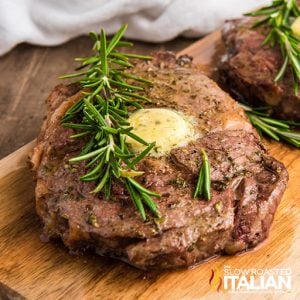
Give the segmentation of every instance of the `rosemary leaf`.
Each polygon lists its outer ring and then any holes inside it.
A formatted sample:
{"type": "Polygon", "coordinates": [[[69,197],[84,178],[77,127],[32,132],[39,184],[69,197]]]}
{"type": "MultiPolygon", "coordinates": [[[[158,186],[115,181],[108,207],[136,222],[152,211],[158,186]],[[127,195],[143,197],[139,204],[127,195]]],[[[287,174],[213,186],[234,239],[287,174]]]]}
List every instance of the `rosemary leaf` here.
{"type": "Polygon", "coordinates": [[[135,180],[131,178],[127,178],[127,179],[130,183],[131,184],[136,188],[142,192],[150,196],[160,197],[160,194],[153,192],[145,188],[136,181],[135,180]]]}
{"type": "Polygon", "coordinates": [[[79,77],[78,81],[82,87],[82,99],[67,110],[62,120],[62,126],[72,129],[76,132],[70,136],[74,138],[84,138],[88,136],[89,140],[85,143],[79,155],[70,159],[70,163],[85,162],[86,173],[79,178],[83,181],[90,181],[95,182],[95,187],[92,193],[103,193],[105,198],[110,199],[112,180],[123,182],[136,208],[144,221],[146,218],[145,205],[155,217],[159,216],[158,208],[152,197],[161,197],[158,193],[148,190],[132,178],[143,175],[143,172],[135,169],[136,165],[149,154],[156,143],[150,144],[132,132],[133,128],[129,126],[128,113],[133,107],[142,108],[142,103],[151,101],[139,93],[144,91],[146,85],[152,84],[149,80],[130,74],[127,70],[133,66],[131,59],[152,59],[147,56],[123,53],[115,48],[122,46],[132,46],[131,42],[123,42],[121,39],[128,25],[123,25],[108,43],[103,29],[99,33],[91,33],[90,36],[94,43],[93,49],[95,53],[90,57],[78,58],[74,59],[82,64],[77,68],[84,71],[60,77],[67,78],[79,77]],[[129,150],[126,143],[127,136],[146,146],[145,150],[136,154],[129,150]],[[139,81],[139,85],[134,84],[139,81]]]}
{"type": "Polygon", "coordinates": [[[107,56],[106,47],[106,36],[103,29],[102,28],[100,35],[100,43],[101,47],[100,50],[101,68],[102,70],[104,75],[107,76],[108,72],[107,56]]]}
{"type": "Polygon", "coordinates": [[[101,191],[105,185],[108,179],[109,175],[110,167],[111,169],[110,165],[108,165],[105,173],[100,182],[97,186],[91,193],[97,193],[101,191]]]}
{"type": "Polygon", "coordinates": [[[194,194],[194,198],[201,197],[205,198],[206,200],[210,200],[211,198],[210,188],[211,188],[210,166],[210,164],[206,153],[204,149],[201,149],[202,157],[202,164],[199,171],[199,174],[194,194]]]}
{"type": "Polygon", "coordinates": [[[160,216],[157,205],[156,204],[149,195],[148,195],[144,193],[142,193],[141,196],[142,196],[142,200],[148,207],[157,218],[160,218],[160,216]]]}
{"type": "Polygon", "coordinates": [[[94,151],[88,153],[84,155],[78,156],[69,160],[71,162],[78,162],[80,161],[89,159],[107,150],[108,148],[108,146],[101,148],[94,151]]]}
{"type": "Polygon", "coordinates": [[[294,92],[297,96],[298,93],[300,77],[300,65],[299,61],[300,55],[299,39],[292,30],[291,26],[293,21],[300,16],[300,12],[297,0],[273,0],[271,5],[261,8],[254,12],[248,13],[245,16],[260,17],[264,17],[253,24],[255,25],[252,27],[267,26],[268,32],[263,44],[264,45],[270,44],[272,46],[279,46],[281,49],[283,63],[280,69],[274,79],[275,83],[282,79],[288,70],[293,74],[294,84],[294,92]]]}
{"type": "Polygon", "coordinates": [[[153,143],[149,144],[147,148],[146,148],[137,156],[131,161],[131,165],[133,165],[133,166],[140,162],[143,158],[147,156],[152,149],[154,148],[155,144],[156,143],[153,143]]]}
{"type": "Polygon", "coordinates": [[[124,24],[113,37],[109,43],[107,49],[107,55],[109,55],[111,51],[115,48],[120,41],[120,40],[126,31],[128,26],[127,24],[124,24]]]}
{"type": "Polygon", "coordinates": [[[266,114],[261,115],[257,113],[256,109],[251,107],[244,104],[240,104],[245,111],[246,114],[251,122],[256,128],[259,132],[263,132],[272,139],[278,141],[282,140],[298,148],[300,147],[300,131],[292,130],[292,127],[300,127],[300,124],[292,121],[278,120],[270,117],[270,115],[266,114]]]}

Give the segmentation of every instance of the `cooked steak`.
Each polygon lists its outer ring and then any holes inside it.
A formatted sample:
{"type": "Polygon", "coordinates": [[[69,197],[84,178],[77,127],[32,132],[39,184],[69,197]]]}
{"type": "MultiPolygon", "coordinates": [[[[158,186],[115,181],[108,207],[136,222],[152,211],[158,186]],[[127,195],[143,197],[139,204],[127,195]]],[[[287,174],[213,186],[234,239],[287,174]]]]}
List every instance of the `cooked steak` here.
{"type": "Polygon", "coordinates": [[[283,63],[280,47],[273,47],[269,45],[261,46],[266,36],[265,28],[252,29],[253,19],[246,18],[236,20],[228,21],[223,28],[222,35],[226,50],[226,54],[223,56],[219,67],[221,80],[230,88],[232,92],[242,97],[250,103],[257,105],[266,104],[271,106],[275,115],[280,118],[300,121],[300,93],[295,96],[293,85],[293,79],[291,71],[286,72],[282,80],[277,83],[273,81],[283,63]]]}
{"type": "Polygon", "coordinates": [[[267,154],[256,133],[235,101],[195,67],[186,56],[178,59],[173,54],[164,52],[156,54],[152,61],[139,64],[133,69],[134,73],[150,79],[154,82],[153,87],[147,90],[147,96],[154,101],[146,107],[174,109],[195,118],[197,130],[203,134],[186,146],[172,149],[170,155],[157,158],[148,156],[139,163],[138,169],[144,171],[144,175],[137,178],[144,186],[162,195],[161,199],[155,199],[159,206],[162,217],[158,219],[153,218],[150,213],[148,220],[144,223],[134,207],[127,192],[119,182],[113,182],[111,199],[105,200],[102,194],[91,194],[94,184],[79,181],[79,176],[85,173],[84,163],[70,165],[68,160],[79,152],[83,142],[69,138],[73,131],[61,127],[60,122],[66,110],[81,98],[80,87],[73,85],[58,85],[47,99],[48,113],[31,159],[37,181],[36,190],[36,209],[44,225],[44,234],[50,238],[61,238],[65,245],[72,250],[90,248],[94,249],[98,254],[118,258],[142,269],[188,267],[216,255],[233,254],[253,248],[267,237],[277,207],[287,184],[288,174],[283,165],[267,154]],[[199,148],[205,148],[211,164],[212,197],[210,201],[192,198],[202,160],[199,148]]]}

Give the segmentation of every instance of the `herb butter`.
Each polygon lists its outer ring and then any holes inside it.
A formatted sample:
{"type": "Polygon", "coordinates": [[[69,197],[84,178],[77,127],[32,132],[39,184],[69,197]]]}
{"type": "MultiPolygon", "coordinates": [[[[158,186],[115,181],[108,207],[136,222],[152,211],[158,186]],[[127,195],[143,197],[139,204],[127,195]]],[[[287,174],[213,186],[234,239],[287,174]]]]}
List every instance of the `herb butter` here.
{"type": "Polygon", "coordinates": [[[297,37],[300,37],[300,17],[299,17],[297,18],[296,18],[291,27],[292,31],[296,36],[297,34],[297,37]]]}
{"type": "MultiPolygon", "coordinates": [[[[185,116],[181,113],[170,109],[160,108],[152,108],[150,109],[140,109],[131,114],[128,120],[133,129],[133,133],[137,135],[149,143],[156,142],[156,145],[149,155],[157,157],[166,155],[174,148],[187,145],[191,141],[197,138],[198,136],[195,132],[194,127],[195,123],[193,118],[185,116]]],[[[134,140],[128,137],[126,140],[133,152],[140,152],[144,150],[145,146],[134,140]]]]}

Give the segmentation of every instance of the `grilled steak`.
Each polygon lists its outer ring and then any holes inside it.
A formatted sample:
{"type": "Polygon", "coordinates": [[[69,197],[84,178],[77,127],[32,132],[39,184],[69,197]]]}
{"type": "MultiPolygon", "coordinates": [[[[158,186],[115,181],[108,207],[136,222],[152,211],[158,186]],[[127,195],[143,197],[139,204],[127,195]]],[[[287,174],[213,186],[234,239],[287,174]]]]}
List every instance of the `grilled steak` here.
{"type": "Polygon", "coordinates": [[[277,83],[273,82],[283,62],[280,47],[273,47],[269,45],[261,46],[266,36],[265,28],[251,28],[254,22],[252,18],[245,18],[226,22],[222,32],[223,39],[226,49],[226,55],[223,56],[219,67],[221,79],[226,86],[230,88],[233,93],[239,95],[250,103],[257,105],[265,104],[270,105],[273,109],[274,114],[280,118],[300,121],[300,94],[296,95],[294,93],[292,72],[288,71],[284,76],[282,80],[277,83]]]}
{"type": "Polygon", "coordinates": [[[44,225],[44,234],[50,238],[60,238],[69,249],[78,249],[93,248],[98,254],[117,258],[143,269],[189,267],[215,255],[232,254],[252,248],[267,237],[275,212],[286,186],[288,178],[287,172],[283,165],[267,154],[256,133],[237,104],[211,80],[205,76],[185,57],[177,59],[173,54],[164,52],[156,54],[153,60],[136,65],[133,72],[152,80],[155,84],[147,92],[147,96],[154,101],[146,107],[165,108],[172,108],[194,117],[197,121],[197,130],[202,133],[198,139],[183,147],[172,149],[170,155],[158,158],[146,157],[140,162],[138,169],[146,172],[137,179],[149,189],[161,194],[161,199],[155,199],[159,206],[162,218],[156,219],[149,214],[149,219],[144,223],[134,207],[124,187],[118,182],[113,182],[111,199],[105,200],[102,194],[89,194],[95,183],[80,182],[79,176],[85,173],[85,164],[70,165],[68,160],[79,152],[83,142],[69,138],[74,131],[60,127],[60,121],[66,110],[81,98],[80,87],[75,85],[58,85],[47,99],[48,112],[31,159],[37,181],[36,190],[36,209],[44,225]],[[210,201],[192,198],[201,162],[200,148],[206,149],[211,165],[212,197],[210,201]]]}

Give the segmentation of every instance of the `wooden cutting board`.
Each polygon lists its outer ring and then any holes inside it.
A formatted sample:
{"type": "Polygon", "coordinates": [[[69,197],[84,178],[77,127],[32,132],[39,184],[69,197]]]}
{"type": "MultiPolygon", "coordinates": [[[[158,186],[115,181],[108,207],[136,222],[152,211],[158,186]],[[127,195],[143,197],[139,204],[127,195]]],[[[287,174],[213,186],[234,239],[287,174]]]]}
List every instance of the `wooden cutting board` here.
{"type": "MultiPolygon", "coordinates": [[[[60,242],[52,242],[45,244],[40,241],[41,225],[35,213],[34,202],[34,185],[32,177],[27,165],[27,156],[34,144],[34,141],[0,161],[0,281],[30,299],[152,299],[207,299],[252,299],[254,295],[258,299],[300,299],[300,151],[277,143],[268,143],[271,154],[283,162],[288,169],[290,176],[289,186],[285,193],[275,217],[270,236],[258,249],[239,256],[229,257],[223,257],[204,263],[193,269],[168,272],[147,273],[136,269],[121,262],[91,254],[84,256],[71,256],[60,242]],[[243,269],[252,268],[264,269],[268,268],[290,268],[292,276],[292,291],[281,293],[254,293],[233,294],[225,291],[222,285],[218,292],[216,286],[223,277],[224,266],[243,269]],[[209,283],[213,270],[219,270],[220,276],[215,278],[209,283]]],[[[211,77],[216,56],[220,50],[220,32],[215,32],[184,50],[181,54],[188,54],[194,56],[194,61],[211,77]]]]}

